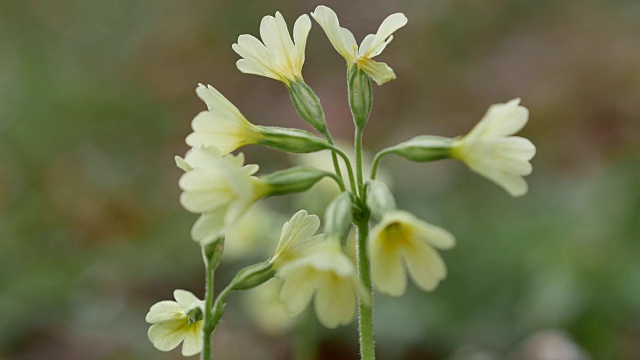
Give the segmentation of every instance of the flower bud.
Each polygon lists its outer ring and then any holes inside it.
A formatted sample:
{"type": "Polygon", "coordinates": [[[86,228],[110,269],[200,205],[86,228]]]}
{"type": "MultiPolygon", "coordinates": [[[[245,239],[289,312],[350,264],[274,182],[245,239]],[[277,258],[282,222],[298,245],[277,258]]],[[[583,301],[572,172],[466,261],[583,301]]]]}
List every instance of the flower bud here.
{"type": "Polygon", "coordinates": [[[372,89],[370,77],[361,69],[357,66],[354,65],[349,68],[348,75],[348,91],[349,103],[356,127],[361,129],[366,125],[372,108],[372,89]]]}
{"type": "Polygon", "coordinates": [[[322,134],[327,134],[327,126],[324,112],[320,103],[320,100],[313,91],[304,81],[300,80],[300,81],[291,82],[287,88],[292,102],[297,112],[301,118],[322,134]]]}
{"type": "Polygon", "coordinates": [[[291,153],[310,153],[331,148],[331,145],[324,140],[304,130],[276,127],[258,126],[263,137],[258,143],[269,147],[278,150],[291,153]]]}
{"type": "Polygon", "coordinates": [[[258,286],[264,283],[276,275],[272,264],[268,262],[262,262],[244,268],[240,270],[231,282],[229,286],[231,290],[238,291],[247,290],[258,286]]]}
{"type": "Polygon", "coordinates": [[[342,239],[347,233],[351,225],[352,213],[352,207],[351,196],[349,192],[343,192],[332,201],[328,206],[325,213],[324,226],[324,231],[325,235],[342,239]]]}
{"type": "Polygon", "coordinates": [[[366,202],[368,207],[371,211],[376,219],[381,219],[385,213],[387,213],[396,209],[395,201],[393,196],[386,184],[377,180],[368,181],[368,186],[366,202]]]}
{"type": "Polygon", "coordinates": [[[333,174],[328,172],[309,167],[303,167],[301,166],[279,171],[260,177],[260,181],[270,188],[267,192],[267,196],[282,195],[301,192],[308,190],[316,183],[323,178],[327,176],[333,176],[333,174]]]}
{"type": "Polygon", "coordinates": [[[393,153],[412,161],[421,162],[427,162],[450,158],[450,150],[453,144],[454,139],[435,136],[417,136],[407,141],[383,150],[384,153],[393,153]]]}

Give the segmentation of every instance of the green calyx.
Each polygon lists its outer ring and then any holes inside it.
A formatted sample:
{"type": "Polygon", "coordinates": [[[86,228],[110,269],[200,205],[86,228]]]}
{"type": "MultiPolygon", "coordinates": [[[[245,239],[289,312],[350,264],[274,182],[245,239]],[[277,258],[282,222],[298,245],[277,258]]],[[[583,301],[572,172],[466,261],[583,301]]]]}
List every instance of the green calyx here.
{"type": "Polygon", "coordinates": [[[269,147],[278,150],[291,153],[309,153],[329,149],[332,147],[328,142],[304,130],[287,128],[261,126],[257,126],[262,136],[258,143],[269,147]]]}
{"type": "Polygon", "coordinates": [[[401,156],[409,160],[419,162],[428,162],[450,158],[451,154],[450,149],[452,148],[454,140],[449,138],[434,136],[428,136],[417,136],[407,141],[381,151],[386,154],[391,153],[401,156]]]}
{"type": "Polygon", "coordinates": [[[302,119],[322,134],[326,134],[328,133],[325,115],[318,97],[308,85],[301,79],[299,81],[291,82],[287,87],[291,100],[297,112],[302,119]]]}
{"type": "Polygon", "coordinates": [[[356,127],[362,129],[366,124],[372,109],[372,87],[370,77],[361,69],[355,65],[349,66],[348,75],[348,95],[350,107],[356,127]]]}
{"type": "Polygon", "coordinates": [[[304,167],[300,166],[279,171],[260,177],[261,182],[265,184],[269,187],[268,196],[283,195],[287,194],[303,192],[309,189],[324,177],[329,177],[336,178],[333,173],[328,172],[309,167],[304,167]]]}

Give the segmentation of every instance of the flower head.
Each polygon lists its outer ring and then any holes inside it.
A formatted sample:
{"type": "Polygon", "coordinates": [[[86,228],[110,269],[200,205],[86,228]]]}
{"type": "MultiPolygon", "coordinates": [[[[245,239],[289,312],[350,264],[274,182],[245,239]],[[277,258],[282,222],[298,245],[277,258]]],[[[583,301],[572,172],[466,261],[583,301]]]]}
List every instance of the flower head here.
{"type": "Polygon", "coordinates": [[[519,105],[520,99],[514,99],[506,103],[492,105],[478,124],[465,136],[455,141],[451,150],[451,156],[462,161],[474,171],[494,182],[513,196],[520,196],[526,194],[528,190],[527,182],[522,177],[532,172],[530,161],[536,153],[536,148],[530,140],[521,137],[511,136],[524,127],[528,120],[529,111],[524,107],[519,105]]]}
{"type": "Polygon", "coordinates": [[[175,348],[183,341],[182,352],[183,356],[191,356],[201,352],[203,346],[202,327],[203,323],[202,318],[202,314],[204,303],[200,300],[192,293],[184,290],[175,290],[174,295],[175,301],[168,300],[159,302],[153,305],[146,316],[146,322],[152,324],[148,331],[148,338],[158,350],[165,351],[169,351],[175,348]]]}
{"type": "Polygon", "coordinates": [[[442,279],[446,276],[446,268],[442,259],[434,248],[447,249],[452,247],[455,242],[453,235],[441,228],[418,219],[409,212],[398,210],[387,212],[378,224],[372,228],[369,238],[373,285],[380,291],[392,296],[400,296],[406,291],[406,269],[418,288],[427,291],[434,290],[442,279]]]}
{"type": "Polygon", "coordinates": [[[305,210],[300,210],[287,222],[283,226],[279,241],[274,255],[271,259],[276,268],[286,263],[303,256],[313,245],[318,243],[322,239],[322,235],[313,236],[320,226],[320,221],[317,215],[310,214],[305,210]]]}
{"type": "Polygon", "coordinates": [[[356,277],[356,271],[352,262],[342,251],[339,243],[334,241],[325,241],[316,245],[306,255],[285,264],[278,271],[278,276],[284,280],[280,295],[287,311],[293,315],[300,313],[307,305],[315,293],[315,309],[318,318],[323,325],[330,328],[348,324],[355,316],[356,300],[358,295],[363,301],[368,302],[369,298],[363,286],[356,277]]]}
{"type": "Polygon", "coordinates": [[[215,147],[222,154],[226,154],[243,146],[259,142],[262,137],[260,130],[246,119],[234,105],[230,102],[218,91],[210,85],[199,84],[196,90],[197,95],[206,103],[208,110],[200,113],[192,120],[192,127],[194,132],[187,136],[186,143],[193,147],[215,147]]]}
{"type": "Polygon", "coordinates": [[[225,234],[230,225],[234,224],[247,210],[253,203],[267,194],[268,188],[259,180],[251,175],[258,170],[258,165],[249,165],[243,166],[244,158],[242,154],[236,156],[230,155],[222,156],[215,148],[209,147],[207,148],[193,148],[184,159],[177,157],[176,161],[180,167],[186,170],[185,174],[180,178],[179,185],[183,192],[180,198],[182,205],[189,211],[202,214],[193,226],[191,234],[193,239],[203,244],[208,244],[225,234]]]}
{"type": "Polygon", "coordinates": [[[299,17],[294,24],[292,41],[286,22],[280,12],[276,12],[275,16],[265,16],[262,20],[260,26],[260,34],[262,42],[253,36],[245,34],[239,36],[238,41],[232,47],[235,52],[243,58],[237,61],[236,65],[241,72],[268,77],[283,82],[286,86],[302,78],[301,70],[305,59],[305,49],[307,37],[311,27],[310,19],[306,14],[299,17]]]}
{"type": "Polygon", "coordinates": [[[393,38],[392,34],[407,23],[407,18],[401,13],[392,14],[385,19],[380,26],[376,34],[370,34],[365,37],[359,47],[352,33],[347,29],[340,27],[337,16],[333,10],[325,6],[318,6],[311,15],[323,29],[334,47],[345,59],[349,67],[355,64],[366,73],[379,85],[389,81],[395,79],[395,75],[392,69],[386,64],[372,60],[372,58],[380,54],[393,38]]]}

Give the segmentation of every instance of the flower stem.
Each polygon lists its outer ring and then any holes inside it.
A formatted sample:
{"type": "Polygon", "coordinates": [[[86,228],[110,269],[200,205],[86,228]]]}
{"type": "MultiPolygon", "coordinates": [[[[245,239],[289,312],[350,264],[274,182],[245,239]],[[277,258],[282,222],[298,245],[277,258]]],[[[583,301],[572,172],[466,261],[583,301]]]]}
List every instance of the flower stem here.
{"type": "Polygon", "coordinates": [[[363,189],[363,176],[362,153],[362,147],[363,127],[356,127],[355,136],[355,150],[356,168],[356,172],[358,187],[358,193],[360,198],[364,200],[363,189]]]}
{"type": "MultiPolygon", "coordinates": [[[[375,359],[374,335],[373,320],[373,307],[372,300],[368,304],[359,298],[359,330],[360,352],[362,360],[371,360],[375,359]]],[[[367,241],[369,229],[369,214],[363,218],[357,221],[357,254],[358,270],[359,276],[368,294],[372,296],[371,271],[370,264],[367,252],[367,241]]]]}
{"type": "Polygon", "coordinates": [[[202,333],[203,339],[203,349],[201,353],[201,360],[211,360],[211,334],[215,328],[215,324],[212,320],[213,314],[212,310],[214,298],[214,274],[222,255],[224,244],[224,239],[220,239],[212,244],[203,247],[202,249],[205,266],[206,275],[205,286],[205,304],[202,333]]]}

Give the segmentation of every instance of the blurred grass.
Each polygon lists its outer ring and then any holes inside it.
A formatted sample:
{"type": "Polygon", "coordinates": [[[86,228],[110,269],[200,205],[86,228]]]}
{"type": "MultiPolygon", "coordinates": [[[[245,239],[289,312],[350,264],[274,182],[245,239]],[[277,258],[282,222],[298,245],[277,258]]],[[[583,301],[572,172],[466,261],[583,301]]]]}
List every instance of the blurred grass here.
{"type": "MultiPolygon", "coordinates": [[[[403,299],[376,298],[377,345],[382,359],[451,358],[466,351],[508,357],[531,335],[546,328],[564,329],[594,359],[632,359],[640,356],[640,266],[638,262],[640,231],[640,26],[638,1],[404,1],[395,3],[354,1],[348,5],[327,1],[358,39],[374,30],[387,14],[401,10],[410,18],[380,59],[393,67],[399,79],[375,90],[375,106],[365,144],[374,151],[420,133],[455,136],[469,130],[490,104],[518,97],[531,111],[531,121],[522,133],[538,145],[528,196],[515,200],[458,164],[442,163],[426,166],[389,158],[382,163],[393,176],[400,206],[449,229],[459,238],[457,248],[444,254],[450,273],[437,292],[426,294],[411,290],[403,299]]],[[[288,21],[315,8],[317,2],[145,1],[0,1],[0,186],[0,359],[119,359],[180,358],[179,352],[159,353],[147,342],[144,315],[152,303],[168,298],[175,287],[201,293],[202,269],[198,247],[188,239],[193,216],[180,208],[173,156],[187,151],[183,141],[192,117],[204,108],[193,92],[197,82],[214,84],[255,123],[302,127],[282,87],[273,81],[238,73],[231,45],[241,33],[257,34],[261,16],[281,10],[288,21]]],[[[344,65],[315,23],[308,43],[305,78],[320,96],[336,136],[348,140],[352,130],[345,96],[344,65]]],[[[289,335],[261,335],[237,303],[215,337],[220,358],[290,358],[294,342],[289,335]]],[[[318,330],[321,358],[355,357],[355,329],[349,327],[334,331],[318,330]]],[[[246,157],[266,170],[285,167],[289,157],[248,147],[246,157]]],[[[230,265],[219,277],[226,280],[242,261],[230,265]]],[[[288,219],[287,203],[274,203],[288,219]]]]}

